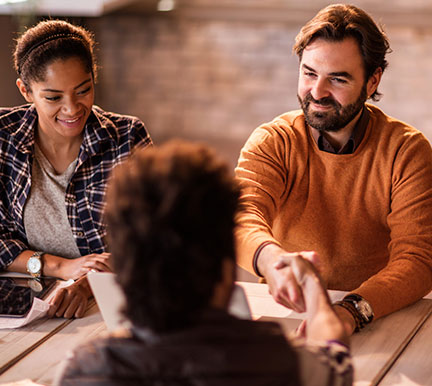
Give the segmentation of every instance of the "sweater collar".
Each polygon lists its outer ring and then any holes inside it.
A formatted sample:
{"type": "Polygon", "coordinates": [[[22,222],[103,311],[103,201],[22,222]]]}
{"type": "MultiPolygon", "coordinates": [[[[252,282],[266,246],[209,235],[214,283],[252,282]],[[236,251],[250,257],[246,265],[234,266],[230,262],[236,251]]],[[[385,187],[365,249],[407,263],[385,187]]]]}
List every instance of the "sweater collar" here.
{"type": "Polygon", "coordinates": [[[369,112],[365,105],[361,114],[361,115],[352,132],[350,137],[347,142],[343,145],[339,151],[336,151],[334,148],[324,136],[322,131],[309,126],[312,136],[318,146],[319,150],[331,153],[338,154],[352,154],[357,149],[361,142],[364,136],[369,120],[369,112]]]}

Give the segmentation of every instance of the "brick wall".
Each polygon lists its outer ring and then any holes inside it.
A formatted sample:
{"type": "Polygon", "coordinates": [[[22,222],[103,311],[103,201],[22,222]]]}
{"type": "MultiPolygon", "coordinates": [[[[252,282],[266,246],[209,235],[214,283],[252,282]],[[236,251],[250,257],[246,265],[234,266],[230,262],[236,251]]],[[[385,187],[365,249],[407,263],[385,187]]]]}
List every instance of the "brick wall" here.
{"type": "Polygon", "coordinates": [[[243,22],[197,21],[134,17],[114,17],[101,20],[102,32],[109,25],[109,29],[101,35],[101,61],[102,65],[100,87],[101,98],[100,103],[107,108],[138,115],[145,121],[156,141],[162,141],[174,136],[211,141],[234,163],[241,145],[254,127],[289,108],[296,108],[296,93],[297,59],[291,55],[290,44],[295,35],[295,30],[279,25],[266,24],[258,25],[243,22]]]}
{"type": "MultiPolygon", "coordinates": [[[[234,166],[241,146],[256,126],[287,110],[298,108],[296,97],[298,59],[290,53],[294,38],[302,24],[316,13],[326,2],[322,0],[303,2],[284,0],[270,0],[265,2],[254,0],[181,0],[187,6],[183,12],[146,15],[113,15],[78,20],[95,32],[99,45],[100,78],[97,88],[97,103],[106,109],[139,116],[145,121],[156,143],[175,137],[203,140],[213,144],[234,166]]],[[[383,77],[380,89],[385,96],[376,104],[388,113],[414,125],[421,130],[432,140],[432,110],[429,106],[431,102],[432,69],[432,3],[426,0],[414,0],[410,2],[386,0],[379,2],[368,0],[356,0],[356,4],[363,7],[384,24],[394,51],[388,57],[390,65],[383,77]]],[[[17,27],[17,19],[0,15],[2,54],[0,64],[3,76],[0,80],[0,105],[14,105],[24,101],[15,88],[15,75],[11,67],[12,38],[17,27]]]]}

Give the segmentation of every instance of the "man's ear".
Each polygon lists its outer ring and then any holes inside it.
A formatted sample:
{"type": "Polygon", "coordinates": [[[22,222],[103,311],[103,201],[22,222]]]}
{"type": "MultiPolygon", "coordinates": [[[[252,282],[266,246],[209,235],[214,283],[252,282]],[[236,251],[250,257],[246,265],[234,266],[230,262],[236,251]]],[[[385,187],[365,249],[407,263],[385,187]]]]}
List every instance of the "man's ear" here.
{"type": "Polygon", "coordinates": [[[31,103],[33,102],[33,98],[31,93],[32,92],[28,90],[21,78],[19,78],[16,80],[16,84],[20,92],[23,96],[27,102],[31,103]]]}
{"type": "Polygon", "coordinates": [[[375,71],[374,73],[369,79],[367,83],[367,94],[368,98],[370,98],[372,94],[376,91],[380,82],[383,72],[381,67],[378,67],[375,71]]]}

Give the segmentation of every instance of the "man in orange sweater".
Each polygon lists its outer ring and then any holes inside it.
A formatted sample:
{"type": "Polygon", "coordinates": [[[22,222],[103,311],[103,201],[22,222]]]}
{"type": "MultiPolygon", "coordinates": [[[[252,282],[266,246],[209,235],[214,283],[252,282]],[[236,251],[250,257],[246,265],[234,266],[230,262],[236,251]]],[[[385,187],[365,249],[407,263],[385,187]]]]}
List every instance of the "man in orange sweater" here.
{"type": "Polygon", "coordinates": [[[384,33],[366,13],[354,6],[340,4],[327,6],[302,28],[296,39],[294,50],[300,59],[298,97],[302,110],[286,113],[255,129],[242,150],[236,172],[242,187],[243,208],[238,220],[238,260],[241,266],[265,278],[276,301],[300,312],[305,310],[303,295],[290,266],[291,258],[305,250],[314,251],[311,259],[319,261],[319,268],[330,289],[350,291],[348,295],[334,306],[349,333],[359,330],[371,321],[401,308],[421,298],[432,289],[432,151],[429,142],[418,130],[385,114],[375,106],[366,103],[367,99],[378,100],[377,88],[387,64],[385,57],[390,47],[384,33]]]}

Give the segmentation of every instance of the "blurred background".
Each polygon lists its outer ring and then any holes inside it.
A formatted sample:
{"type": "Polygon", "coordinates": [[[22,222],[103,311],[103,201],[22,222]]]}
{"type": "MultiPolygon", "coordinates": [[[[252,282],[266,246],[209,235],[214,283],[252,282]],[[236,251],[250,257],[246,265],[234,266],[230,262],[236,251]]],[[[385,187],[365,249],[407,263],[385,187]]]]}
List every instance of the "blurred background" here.
{"type": "MultiPolygon", "coordinates": [[[[156,144],[173,137],[202,140],[214,146],[234,167],[241,147],[253,129],[261,123],[269,120],[285,111],[299,108],[296,96],[298,61],[291,51],[294,39],[301,26],[330,2],[321,0],[96,0],[0,0],[0,106],[10,106],[25,103],[15,86],[16,75],[13,70],[11,54],[17,32],[43,18],[62,18],[84,26],[94,32],[98,44],[97,53],[100,69],[95,102],[104,109],[137,116],[144,121],[156,144]]],[[[354,0],[350,2],[364,9],[383,25],[389,37],[393,51],[388,57],[389,66],[384,75],[380,88],[384,98],[376,104],[386,112],[415,126],[432,141],[432,0],[354,0]]]]}
{"type": "MultiPolygon", "coordinates": [[[[18,33],[41,19],[60,18],[82,25],[94,32],[98,44],[97,53],[100,70],[96,93],[96,103],[106,110],[138,116],[144,121],[155,143],[159,144],[173,137],[204,141],[212,145],[234,168],[242,145],[255,127],[286,111],[299,108],[296,96],[298,60],[291,52],[294,39],[301,26],[330,2],[321,0],[295,1],[291,0],[64,0],[0,0],[0,106],[10,106],[24,103],[15,85],[16,75],[12,67],[11,53],[18,33]]],[[[432,0],[354,0],[349,2],[367,10],[385,29],[394,52],[387,57],[390,65],[384,74],[380,88],[384,98],[376,104],[386,112],[415,126],[432,141],[432,0]]]]}

